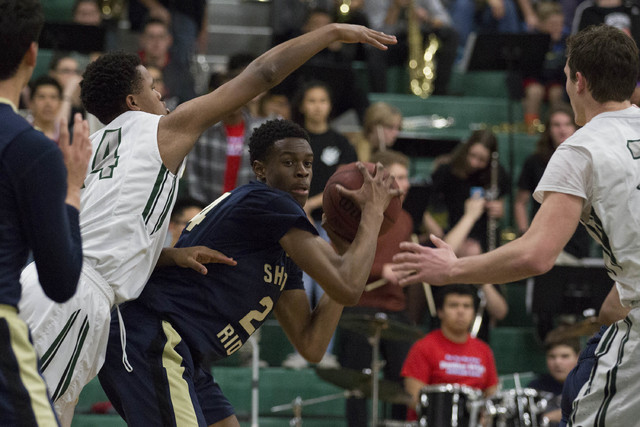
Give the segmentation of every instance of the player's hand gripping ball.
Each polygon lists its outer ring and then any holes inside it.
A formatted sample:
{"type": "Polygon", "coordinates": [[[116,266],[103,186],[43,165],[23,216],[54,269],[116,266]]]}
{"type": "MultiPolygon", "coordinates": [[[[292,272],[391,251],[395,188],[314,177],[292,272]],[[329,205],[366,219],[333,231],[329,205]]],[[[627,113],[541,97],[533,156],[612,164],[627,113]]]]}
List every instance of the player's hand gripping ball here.
{"type": "MultiPolygon", "coordinates": [[[[326,183],[323,196],[323,209],[327,226],[332,229],[335,234],[350,242],[354,240],[358,229],[361,217],[360,207],[348,198],[341,196],[336,187],[337,183],[350,190],[356,190],[362,187],[364,179],[355,162],[339,167],[326,183]]],[[[400,197],[396,196],[392,198],[385,212],[379,235],[385,234],[395,223],[402,208],[400,197]]],[[[364,162],[366,167],[370,174],[375,176],[376,170],[375,164],[364,162]]],[[[391,188],[398,189],[397,185],[394,180],[391,188]]],[[[385,176],[389,174],[386,170],[385,176]]]]}

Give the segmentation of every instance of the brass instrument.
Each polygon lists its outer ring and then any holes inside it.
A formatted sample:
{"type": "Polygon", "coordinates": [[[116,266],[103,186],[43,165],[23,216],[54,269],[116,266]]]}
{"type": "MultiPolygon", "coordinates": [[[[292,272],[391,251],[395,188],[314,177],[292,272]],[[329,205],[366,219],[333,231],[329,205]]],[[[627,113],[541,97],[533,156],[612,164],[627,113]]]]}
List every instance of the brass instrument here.
{"type": "Polygon", "coordinates": [[[339,7],[338,8],[338,17],[337,21],[340,22],[348,22],[350,18],[351,6],[351,0],[342,0],[339,7]]]}
{"type": "Polygon", "coordinates": [[[433,82],[435,78],[435,63],[434,58],[439,46],[439,39],[432,33],[428,35],[428,42],[425,48],[419,20],[415,12],[415,0],[411,0],[407,13],[407,30],[409,54],[409,62],[410,86],[412,93],[423,98],[430,96],[434,89],[433,82]]]}
{"type": "Polygon", "coordinates": [[[113,18],[118,19],[120,18],[125,7],[124,0],[99,0],[99,4],[100,8],[103,18],[108,20],[113,18]]]}

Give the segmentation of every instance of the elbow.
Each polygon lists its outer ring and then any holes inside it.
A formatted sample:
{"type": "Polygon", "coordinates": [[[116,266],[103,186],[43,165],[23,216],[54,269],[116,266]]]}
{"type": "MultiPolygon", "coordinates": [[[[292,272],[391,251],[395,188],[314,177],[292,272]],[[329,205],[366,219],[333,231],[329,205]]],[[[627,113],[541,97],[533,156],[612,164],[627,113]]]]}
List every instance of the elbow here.
{"type": "Polygon", "coordinates": [[[76,290],[76,286],[71,287],[62,288],[56,287],[51,287],[43,288],[45,295],[53,301],[57,303],[63,303],[67,301],[72,298],[75,294],[76,290]]]}
{"type": "Polygon", "coordinates": [[[359,292],[347,285],[346,285],[341,288],[344,290],[334,297],[330,295],[333,300],[340,304],[344,306],[353,306],[357,305],[359,301],[361,296],[361,292],[359,292]]]}
{"type": "Polygon", "coordinates": [[[270,61],[265,61],[259,58],[254,62],[251,72],[260,78],[267,87],[271,87],[276,85],[282,79],[278,79],[277,66],[270,61]]]}
{"type": "Polygon", "coordinates": [[[543,274],[549,271],[554,265],[557,256],[550,256],[539,251],[532,251],[527,254],[521,262],[524,270],[527,276],[535,276],[543,274]]]}

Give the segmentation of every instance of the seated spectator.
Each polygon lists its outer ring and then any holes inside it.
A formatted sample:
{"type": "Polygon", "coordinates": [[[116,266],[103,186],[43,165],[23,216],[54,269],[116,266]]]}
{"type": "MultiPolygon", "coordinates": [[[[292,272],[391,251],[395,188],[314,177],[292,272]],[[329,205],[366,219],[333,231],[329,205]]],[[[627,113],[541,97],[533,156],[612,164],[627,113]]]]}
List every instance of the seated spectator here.
{"type": "MultiPolygon", "coordinates": [[[[107,51],[117,49],[117,22],[114,20],[105,20],[102,13],[101,6],[98,0],[76,0],[73,6],[72,11],[73,22],[80,25],[100,27],[104,28],[104,50],[107,51]]],[[[102,52],[92,52],[90,55],[91,60],[95,60],[102,52]]]]}
{"type": "MultiPolygon", "coordinates": [[[[286,94],[291,100],[300,87],[310,80],[318,80],[327,84],[334,96],[330,120],[339,116],[352,109],[356,114],[360,123],[362,123],[366,108],[370,105],[365,91],[359,85],[352,67],[351,59],[353,55],[348,51],[351,46],[340,43],[335,43],[317,54],[289,76],[282,83],[276,87],[277,92],[286,94]]],[[[303,25],[298,29],[298,34],[304,34],[334,22],[332,14],[322,9],[312,9],[307,15],[303,25]]]]}
{"type": "Polygon", "coordinates": [[[444,287],[438,299],[437,311],[441,324],[441,328],[431,332],[413,345],[404,363],[401,374],[404,378],[405,389],[412,399],[408,415],[409,420],[416,420],[416,414],[413,409],[419,401],[420,391],[425,385],[442,384],[456,384],[465,385],[482,391],[484,397],[494,395],[499,383],[493,352],[487,344],[476,338],[470,337],[469,330],[474,318],[474,302],[475,290],[473,286],[463,285],[449,285],[444,287]]]}
{"type": "Polygon", "coordinates": [[[284,94],[271,90],[265,93],[259,100],[259,104],[256,117],[271,118],[280,118],[290,120],[291,118],[291,104],[288,97],[284,94]]]}
{"type": "Polygon", "coordinates": [[[166,101],[168,106],[175,108],[179,104],[195,97],[195,84],[192,76],[187,66],[177,61],[174,61],[169,50],[173,42],[173,38],[170,33],[167,24],[161,20],[152,18],[147,21],[144,26],[143,31],[139,38],[140,50],[138,53],[144,66],[156,66],[162,71],[164,82],[167,92],[166,101]]]}
{"type": "Polygon", "coordinates": [[[563,25],[564,18],[561,6],[554,2],[543,2],[538,4],[536,9],[539,20],[539,32],[550,35],[551,43],[540,72],[534,75],[524,76],[524,94],[523,105],[525,124],[532,133],[540,123],[540,114],[543,101],[548,101],[549,106],[552,110],[565,102],[565,86],[566,78],[564,73],[566,41],[568,30],[563,25]]]}
{"type": "Polygon", "coordinates": [[[189,197],[182,197],[177,200],[172,210],[168,230],[168,247],[174,247],[178,240],[182,231],[188,222],[203,209],[206,207],[205,203],[199,200],[189,197]]]}
{"type": "Polygon", "coordinates": [[[540,375],[535,378],[528,384],[528,388],[536,389],[541,396],[547,400],[547,405],[544,415],[549,421],[549,427],[557,427],[562,418],[561,409],[561,404],[563,385],[569,373],[577,364],[580,347],[578,337],[569,339],[558,340],[545,343],[545,350],[546,364],[548,372],[540,375]]]}
{"type": "MultiPolygon", "coordinates": [[[[413,227],[411,216],[403,210],[391,229],[379,238],[374,261],[368,281],[368,285],[383,280],[383,285],[370,290],[365,289],[357,305],[353,307],[345,307],[343,314],[374,316],[378,313],[385,313],[388,319],[408,325],[407,301],[406,290],[398,286],[395,274],[391,269],[393,255],[399,251],[399,244],[403,241],[410,241],[413,227]]],[[[341,328],[337,345],[340,365],[344,367],[361,371],[372,366],[372,348],[365,335],[341,328]]],[[[383,368],[384,378],[390,381],[401,383],[400,371],[411,345],[409,341],[388,340],[383,338],[380,342],[380,354],[385,363],[383,368]]],[[[409,173],[409,158],[403,154],[392,150],[378,152],[372,157],[371,162],[380,162],[390,174],[394,176],[399,187],[404,192],[400,199],[404,200],[410,188],[409,173]]],[[[349,427],[368,426],[367,399],[351,398],[346,401],[346,416],[349,427]]],[[[392,405],[390,419],[404,420],[406,416],[406,407],[402,405],[392,405]]]]}
{"type": "MultiPolygon", "coordinates": [[[[439,45],[434,58],[435,63],[434,95],[446,95],[454,62],[457,54],[458,40],[457,21],[453,20],[440,0],[366,0],[364,9],[371,27],[389,34],[395,34],[398,40],[398,45],[390,46],[388,51],[381,55],[370,49],[367,63],[370,75],[370,92],[387,92],[386,68],[391,65],[406,66],[409,60],[409,49],[408,18],[411,1],[415,3],[413,9],[419,24],[421,33],[425,42],[429,34],[435,34],[439,45]]],[[[425,48],[421,46],[422,54],[425,48]]]]}
{"type": "Polygon", "coordinates": [[[53,78],[47,75],[43,75],[35,80],[32,84],[30,95],[30,109],[32,120],[32,125],[37,129],[41,131],[49,138],[57,142],[60,136],[59,121],[59,117],[62,100],[62,88],[58,82],[53,78]]]}
{"type": "Polygon", "coordinates": [[[364,117],[362,133],[356,136],[354,143],[359,160],[365,162],[369,162],[372,155],[379,151],[383,151],[393,146],[401,129],[402,123],[402,114],[399,109],[387,103],[381,102],[376,102],[368,107],[364,117]]]}
{"type": "Polygon", "coordinates": [[[77,112],[81,112],[84,117],[85,112],[80,99],[80,91],[81,71],[78,59],[74,56],[68,53],[64,53],[60,52],[55,54],[49,65],[49,75],[57,80],[60,85],[63,89],[63,102],[66,104],[62,107],[68,114],[68,119],[71,123],[71,118],[77,112]]]}
{"type": "MultiPolygon", "coordinates": [[[[248,142],[253,130],[266,120],[252,117],[244,106],[222,117],[221,121],[206,130],[199,138],[187,159],[187,167],[186,177],[189,195],[200,200],[214,201],[224,193],[244,184],[249,183],[254,177],[252,166],[249,159],[248,142]]],[[[237,70],[233,73],[227,73],[218,80],[212,79],[211,91],[240,74],[241,70],[237,70]]]]}
{"type": "Polygon", "coordinates": [[[456,25],[457,30],[459,34],[459,41],[460,47],[464,48],[466,44],[469,34],[473,32],[480,33],[519,33],[522,29],[522,25],[519,18],[516,3],[512,0],[452,0],[451,4],[449,8],[453,21],[456,25]]]}

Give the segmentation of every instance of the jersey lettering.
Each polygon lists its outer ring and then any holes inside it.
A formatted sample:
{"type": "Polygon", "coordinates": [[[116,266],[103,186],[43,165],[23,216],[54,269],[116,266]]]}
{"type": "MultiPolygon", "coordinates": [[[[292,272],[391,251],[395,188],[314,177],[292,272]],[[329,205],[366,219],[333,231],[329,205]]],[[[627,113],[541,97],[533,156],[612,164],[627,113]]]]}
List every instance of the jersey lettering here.
{"type": "Polygon", "coordinates": [[[272,283],[277,286],[280,286],[280,292],[284,289],[288,276],[285,270],[285,267],[279,265],[273,266],[269,264],[264,264],[264,270],[265,274],[263,278],[266,283],[272,283]]]}
{"type": "Polygon", "coordinates": [[[205,219],[207,214],[216,206],[228,197],[232,193],[225,193],[213,202],[191,219],[186,228],[187,231],[191,231],[194,227],[200,223],[205,219]]]}
{"type": "Polygon", "coordinates": [[[234,328],[229,324],[220,331],[217,335],[224,347],[226,351],[227,355],[231,355],[240,348],[243,344],[239,337],[235,332],[234,328]]]}
{"type": "Polygon", "coordinates": [[[264,307],[263,311],[256,310],[252,310],[240,320],[240,324],[246,331],[250,335],[255,332],[255,328],[251,322],[254,321],[262,322],[271,311],[273,308],[273,300],[268,296],[261,298],[260,304],[264,307]]]}
{"type": "Polygon", "coordinates": [[[117,167],[119,158],[117,151],[121,142],[121,128],[111,130],[107,130],[105,131],[99,144],[93,159],[91,173],[99,173],[99,179],[104,179],[113,178],[114,170],[117,167]]]}

